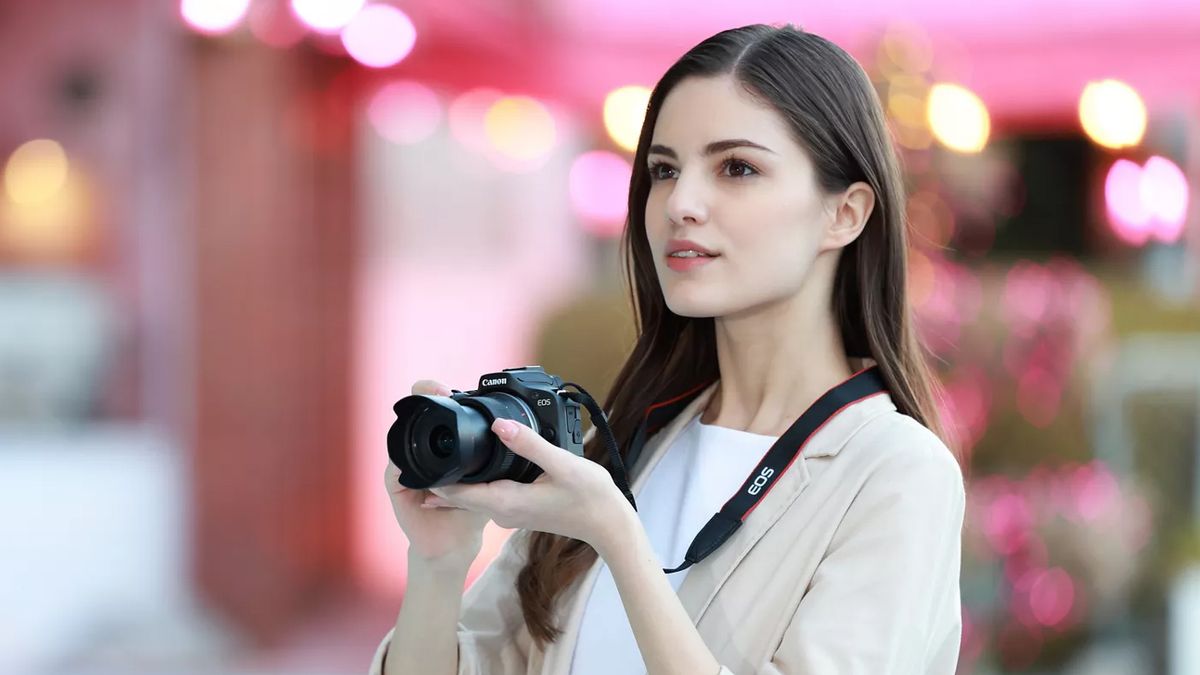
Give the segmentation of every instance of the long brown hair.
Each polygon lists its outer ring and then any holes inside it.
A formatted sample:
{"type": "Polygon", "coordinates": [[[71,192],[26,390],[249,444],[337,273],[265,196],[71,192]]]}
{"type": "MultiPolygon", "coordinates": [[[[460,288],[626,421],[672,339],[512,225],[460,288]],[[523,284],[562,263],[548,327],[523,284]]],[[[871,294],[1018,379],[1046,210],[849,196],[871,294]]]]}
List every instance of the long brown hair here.
{"type": "MultiPolygon", "coordinates": [[[[780,113],[814,162],[819,186],[830,195],[862,180],[872,187],[877,203],[861,235],[842,250],[831,300],[848,356],[874,358],[898,409],[941,435],[934,399],[935,383],[910,319],[906,288],[905,198],[898,162],[887,131],[879,99],[866,73],[850,55],[828,40],[791,26],[754,25],[720,32],[692,48],[667,71],[651,94],[634,161],[628,204],[628,218],[622,242],[625,275],[636,320],[636,342],[613,384],[604,406],[623,456],[648,406],[717,379],[718,367],[713,318],[684,318],[667,309],[646,237],[644,212],[650,187],[646,160],[659,110],[670,91],[684,78],[731,74],[749,91],[780,113]]],[[[557,598],[595,562],[597,553],[585,542],[537,531],[530,537],[528,562],[518,576],[517,584],[525,623],[541,649],[563,633],[551,620],[557,598]]],[[[597,436],[585,448],[585,456],[608,467],[609,463],[603,442],[597,436]]]]}

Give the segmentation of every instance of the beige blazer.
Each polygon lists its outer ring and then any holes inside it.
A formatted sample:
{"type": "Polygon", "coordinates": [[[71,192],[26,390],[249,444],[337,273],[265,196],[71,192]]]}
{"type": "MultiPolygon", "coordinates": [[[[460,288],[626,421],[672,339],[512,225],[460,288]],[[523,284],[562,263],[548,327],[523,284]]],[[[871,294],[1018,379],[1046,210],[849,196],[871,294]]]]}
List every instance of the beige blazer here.
{"type": "MultiPolygon", "coordinates": [[[[676,593],[709,649],[723,666],[719,675],[823,675],[954,674],[961,636],[960,579],[961,532],[965,499],[963,476],[950,451],[931,431],[897,410],[889,395],[883,392],[842,409],[809,440],[804,452],[727,542],[691,570],[676,593]]],[[[458,631],[460,675],[568,675],[587,597],[599,570],[599,561],[559,599],[556,621],[566,633],[544,651],[535,648],[523,622],[514,581],[523,564],[528,532],[521,530],[509,538],[494,561],[465,593],[458,631]]],[[[634,495],[688,421],[705,407],[715,388],[715,382],[647,443],[631,477],[634,495]]],[[[389,632],[375,655],[370,672],[378,675],[391,636],[389,632]]]]}

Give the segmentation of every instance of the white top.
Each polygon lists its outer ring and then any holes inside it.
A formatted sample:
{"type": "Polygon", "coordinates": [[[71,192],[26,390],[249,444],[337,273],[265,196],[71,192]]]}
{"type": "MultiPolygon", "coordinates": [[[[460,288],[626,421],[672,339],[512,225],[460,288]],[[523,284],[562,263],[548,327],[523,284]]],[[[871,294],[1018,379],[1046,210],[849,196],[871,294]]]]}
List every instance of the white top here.
{"type": "MultiPolygon", "coordinates": [[[[639,517],[663,568],[670,569],[682,563],[687,550],[698,532],[739,489],[777,438],[701,423],[698,413],[687,425],[650,474],[641,491],[635,495],[639,517]]],[[[572,675],[620,675],[645,673],[646,669],[610,570],[601,562],[601,568],[589,595],[570,671],[572,675]]],[[[690,569],[666,575],[676,592],[690,569]]]]}

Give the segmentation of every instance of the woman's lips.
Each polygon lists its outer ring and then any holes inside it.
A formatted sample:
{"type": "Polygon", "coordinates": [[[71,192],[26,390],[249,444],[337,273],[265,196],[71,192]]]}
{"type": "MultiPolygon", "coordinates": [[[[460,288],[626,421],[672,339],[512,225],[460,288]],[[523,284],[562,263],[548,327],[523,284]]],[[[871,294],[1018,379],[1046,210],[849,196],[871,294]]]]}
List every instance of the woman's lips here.
{"type": "Polygon", "coordinates": [[[673,257],[675,256],[666,256],[666,262],[667,266],[674,271],[681,272],[691,270],[702,266],[712,262],[720,256],[673,257]]]}

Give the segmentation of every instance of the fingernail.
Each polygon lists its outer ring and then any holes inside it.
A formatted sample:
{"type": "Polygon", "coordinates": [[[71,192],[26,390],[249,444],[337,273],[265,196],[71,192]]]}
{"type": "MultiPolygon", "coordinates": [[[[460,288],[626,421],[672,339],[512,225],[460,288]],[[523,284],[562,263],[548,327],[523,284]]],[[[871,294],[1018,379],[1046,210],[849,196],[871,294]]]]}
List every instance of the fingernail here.
{"type": "Polygon", "coordinates": [[[517,432],[517,423],[506,419],[497,419],[493,425],[493,431],[499,435],[503,439],[508,440],[514,437],[517,432]]]}

